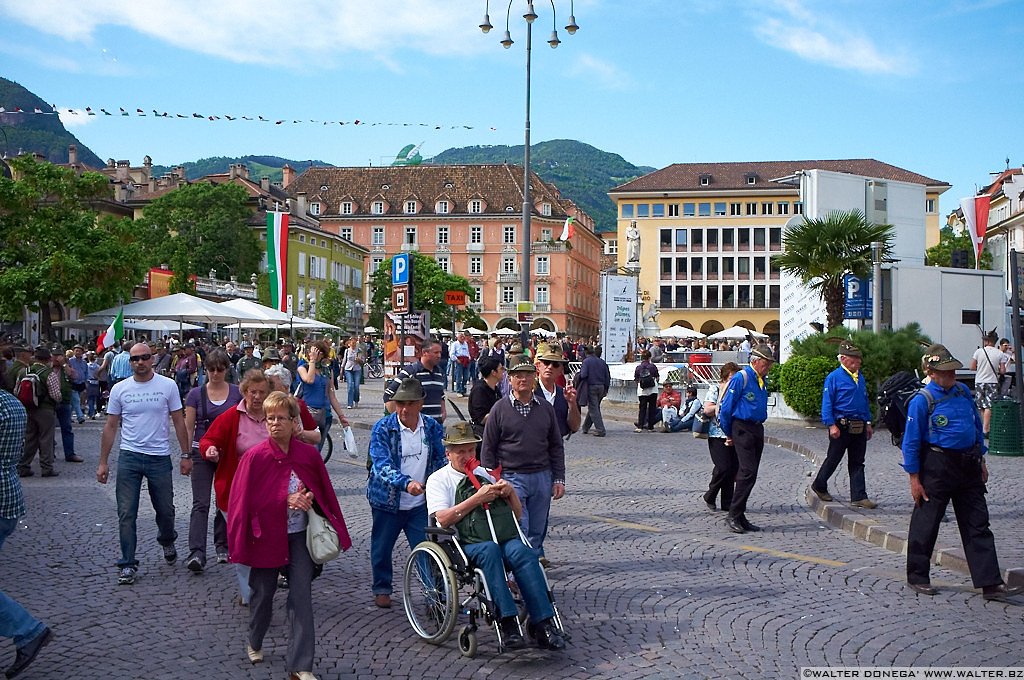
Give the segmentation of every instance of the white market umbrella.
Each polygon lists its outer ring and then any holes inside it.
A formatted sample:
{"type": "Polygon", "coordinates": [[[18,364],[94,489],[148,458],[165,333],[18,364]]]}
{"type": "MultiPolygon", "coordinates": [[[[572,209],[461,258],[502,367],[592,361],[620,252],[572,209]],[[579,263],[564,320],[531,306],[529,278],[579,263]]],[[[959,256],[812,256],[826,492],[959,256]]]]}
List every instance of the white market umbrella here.
{"type": "Polygon", "coordinates": [[[520,335],[520,332],[511,329],[505,328],[500,328],[494,331],[497,335],[502,336],[516,336],[520,335]]]}
{"type": "Polygon", "coordinates": [[[711,340],[743,340],[749,335],[754,337],[763,339],[769,337],[765,334],[739,326],[734,326],[707,336],[711,340]]]}
{"type": "Polygon", "coordinates": [[[542,336],[540,337],[548,338],[556,336],[556,333],[543,328],[538,328],[530,331],[530,334],[535,335],[542,336]]]}
{"type": "MultiPolygon", "coordinates": [[[[203,326],[187,323],[180,323],[170,320],[128,319],[123,322],[124,329],[163,332],[172,332],[181,330],[201,330],[203,326]]],[[[77,320],[69,320],[52,323],[54,327],[91,329],[107,328],[110,324],[114,317],[108,318],[98,317],[92,318],[84,317],[77,320]]]]}
{"type": "Polygon", "coordinates": [[[290,316],[285,312],[248,300],[236,298],[218,303],[217,304],[232,313],[239,312],[248,314],[261,321],[272,322],[276,322],[280,324],[288,324],[290,316]]]}
{"type": "Polygon", "coordinates": [[[701,338],[705,338],[705,335],[697,331],[681,326],[676,325],[660,331],[659,336],[663,338],[692,339],[701,338]]]}
{"type": "Polygon", "coordinates": [[[125,318],[168,320],[208,324],[217,323],[230,323],[241,321],[261,320],[249,313],[225,308],[215,302],[183,293],[149,299],[88,314],[87,317],[99,317],[114,318],[122,309],[125,318]]]}
{"type": "Polygon", "coordinates": [[[431,328],[430,331],[431,334],[440,335],[452,335],[452,331],[448,329],[440,328],[431,328]]]}
{"type": "Polygon", "coordinates": [[[486,335],[487,331],[477,329],[472,327],[463,328],[461,332],[470,334],[475,336],[480,335],[486,335]]]}
{"type": "Polygon", "coordinates": [[[372,326],[367,326],[363,328],[363,333],[368,334],[374,334],[379,333],[378,329],[372,326]]]}
{"type": "Polygon", "coordinates": [[[228,329],[270,329],[290,327],[301,329],[315,329],[340,330],[339,326],[303,317],[289,317],[289,319],[282,323],[278,321],[248,321],[236,323],[225,326],[228,329]]]}

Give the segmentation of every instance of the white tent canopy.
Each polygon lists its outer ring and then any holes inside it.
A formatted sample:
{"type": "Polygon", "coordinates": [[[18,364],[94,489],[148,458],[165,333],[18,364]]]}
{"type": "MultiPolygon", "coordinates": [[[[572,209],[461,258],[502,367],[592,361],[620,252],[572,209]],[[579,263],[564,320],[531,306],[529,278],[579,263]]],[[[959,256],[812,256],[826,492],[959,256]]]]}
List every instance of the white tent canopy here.
{"type": "Polygon", "coordinates": [[[531,329],[530,334],[535,335],[542,337],[548,338],[555,337],[556,333],[543,328],[531,329]]]}
{"type": "Polygon", "coordinates": [[[697,331],[681,326],[676,325],[660,331],[659,335],[663,338],[679,338],[683,339],[696,338],[705,338],[705,335],[697,331]]]}
{"type": "Polygon", "coordinates": [[[290,321],[286,321],[282,323],[278,321],[248,321],[231,324],[224,327],[228,329],[273,329],[277,328],[282,329],[293,328],[303,330],[342,330],[338,326],[308,318],[302,317],[290,317],[290,321]]]}
{"type": "Polygon", "coordinates": [[[760,339],[764,339],[768,337],[767,335],[762,333],[745,328],[741,326],[734,326],[707,336],[708,339],[715,340],[743,340],[749,335],[760,339]]]}
{"type": "Polygon", "coordinates": [[[273,322],[277,322],[281,324],[287,324],[290,318],[288,314],[275,309],[252,301],[237,298],[218,303],[217,304],[233,313],[236,312],[247,313],[262,321],[273,322]]]}
{"type": "Polygon", "coordinates": [[[483,335],[487,335],[487,331],[482,330],[471,327],[463,328],[461,332],[470,334],[474,336],[483,335]]]}
{"type": "Polygon", "coordinates": [[[500,336],[518,336],[520,333],[514,330],[506,328],[500,328],[495,331],[495,333],[500,336]]]}
{"type": "MultiPolygon", "coordinates": [[[[129,319],[124,321],[125,330],[149,331],[165,333],[177,332],[179,330],[200,330],[203,326],[187,323],[165,320],[137,319],[129,319]]],[[[51,325],[58,327],[66,328],[97,329],[107,329],[114,317],[109,318],[97,317],[93,318],[84,317],[80,319],[56,322],[51,325]]]]}
{"type": "Polygon", "coordinates": [[[379,332],[378,329],[372,326],[367,326],[363,328],[363,333],[368,334],[375,334],[379,332]]]}
{"type": "Polygon", "coordinates": [[[121,307],[114,307],[88,314],[87,317],[104,317],[112,320],[123,309],[124,318],[168,320],[209,324],[214,323],[230,323],[241,321],[261,320],[252,314],[238,310],[231,310],[211,301],[183,293],[179,293],[172,295],[159,297],[128,304],[121,307]]]}
{"type": "Polygon", "coordinates": [[[453,334],[451,330],[443,328],[431,328],[429,333],[436,335],[441,335],[445,336],[453,334]]]}

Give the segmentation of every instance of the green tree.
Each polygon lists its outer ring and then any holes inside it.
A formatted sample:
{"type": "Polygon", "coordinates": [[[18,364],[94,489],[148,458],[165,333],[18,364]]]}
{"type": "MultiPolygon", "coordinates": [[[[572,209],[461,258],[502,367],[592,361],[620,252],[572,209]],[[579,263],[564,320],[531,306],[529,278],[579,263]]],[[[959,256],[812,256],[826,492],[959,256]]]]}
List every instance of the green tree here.
{"type": "Polygon", "coordinates": [[[332,280],[322,292],[316,302],[316,320],[344,327],[344,320],[348,313],[348,301],[340,289],[339,284],[332,280]]]}
{"type": "MultiPolygon", "coordinates": [[[[940,231],[940,238],[939,243],[926,250],[926,264],[930,266],[952,267],[952,251],[957,250],[963,250],[969,253],[968,265],[973,265],[975,249],[969,233],[965,230],[962,234],[956,234],[951,227],[945,226],[940,231]]],[[[988,250],[983,250],[981,256],[981,270],[991,270],[993,261],[992,255],[988,250]]]]}
{"type": "MultiPolygon", "coordinates": [[[[181,187],[154,200],[146,207],[140,222],[140,227],[161,262],[173,263],[175,274],[205,276],[214,269],[222,280],[234,274],[241,280],[247,280],[250,274],[257,271],[261,254],[259,241],[255,231],[246,223],[253,213],[247,203],[247,193],[242,187],[231,184],[214,185],[204,182],[181,187]]],[[[182,290],[184,279],[176,286],[182,290]]]]}
{"type": "MultiPolygon", "coordinates": [[[[78,176],[71,170],[23,156],[9,162],[16,180],[0,176],[0,318],[11,319],[20,318],[24,306],[34,311],[47,308],[51,302],[61,302],[90,311],[130,300],[132,291],[152,263],[130,220],[98,215],[94,208],[95,202],[109,198],[109,180],[101,174],[88,172],[78,176]]],[[[40,331],[43,336],[50,336],[49,315],[43,314],[40,331]]]]}
{"type": "MultiPolygon", "coordinates": [[[[466,278],[445,272],[432,257],[412,252],[412,280],[414,297],[411,306],[414,311],[430,311],[432,326],[450,328],[453,322],[451,307],[444,302],[446,290],[459,290],[467,293],[467,299],[472,299],[475,294],[474,290],[466,278]]],[[[369,316],[369,324],[382,329],[384,313],[391,310],[391,259],[385,260],[370,278],[371,294],[369,316]]],[[[455,321],[468,325],[481,324],[484,322],[475,311],[467,307],[461,308],[455,307],[455,321]]]]}
{"type": "Polygon", "coordinates": [[[843,278],[848,272],[860,277],[870,276],[872,266],[871,242],[882,242],[882,257],[886,258],[891,254],[894,231],[892,225],[870,223],[860,210],[847,211],[831,211],[823,217],[804,221],[785,231],[783,239],[784,253],[774,260],[780,268],[797,276],[803,284],[819,294],[826,307],[827,329],[841,325],[844,316],[845,296],[843,278]]]}

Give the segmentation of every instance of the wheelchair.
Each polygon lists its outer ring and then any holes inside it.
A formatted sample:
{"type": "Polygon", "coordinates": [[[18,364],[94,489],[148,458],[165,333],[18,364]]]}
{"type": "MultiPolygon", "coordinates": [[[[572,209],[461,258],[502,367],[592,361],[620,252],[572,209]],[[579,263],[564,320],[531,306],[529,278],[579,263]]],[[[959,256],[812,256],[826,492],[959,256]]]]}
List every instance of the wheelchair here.
{"type": "MultiPolygon", "coordinates": [[[[407,617],[416,634],[429,644],[440,645],[447,641],[456,627],[460,610],[468,615],[468,622],[461,627],[458,636],[459,650],[464,657],[471,658],[476,655],[478,647],[477,637],[478,619],[493,627],[497,638],[499,655],[506,649],[497,609],[491,596],[491,589],[481,569],[472,567],[458,540],[456,529],[430,526],[425,529],[428,538],[413,548],[405,565],[402,585],[404,609],[407,617]],[[469,593],[463,599],[461,590],[465,590],[469,593]]],[[[546,591],[554,612],[553,623],[564,638],[568,641],[546,573],[544,579],[546,591]]],[[[521,635],[528,616],[524,603],[514,583],[510,583],[510,588],[519,609],[518,621],[521,635]]],[[[527,541],[520,530],[520,537],[529,546],[527,541]]]]}

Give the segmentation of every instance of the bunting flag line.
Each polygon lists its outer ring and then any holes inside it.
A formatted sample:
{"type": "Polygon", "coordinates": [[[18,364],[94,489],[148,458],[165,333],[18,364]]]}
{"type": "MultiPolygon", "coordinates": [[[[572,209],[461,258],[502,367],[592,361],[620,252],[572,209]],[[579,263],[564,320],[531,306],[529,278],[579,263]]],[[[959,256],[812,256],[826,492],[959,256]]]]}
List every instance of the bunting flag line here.
{"type": "MultiPolygon", "coordinates": [[[[219,115],[194,112],[190,114],[162,112],[152,108],[151,115],[141,108],[136,108],[134,113],[123,107],[113,110],[102,108],[95,109],[89,106],[82,108],[69,108],[59,109],[51,104],[51,110],[45,111],[37,107],[30,111],[17,106],[10,108],[0,105],[0,114],[49,115],[96,116],[151,117],[173,119],[197,119],[209,122],[234,122],[238,120],[269,123],[276,125],[289,125],[310,124],[326,126],[336,124],[341,126],[348,125],[364,126],[425,127],[437,130],[448,129],[452,130],[459,129],[474,130],[477,126],[461,124],[445,124],[418,122],[402,122],[366,121],[358,118],[350,120],[282,119],[267,118],[262,115],[219,115]]],[[[496,127],[487,128],[494,131],[496,127]]]]}
{"type": "Polygon", "coordinates": [[[270,284],[271,306],[279,311],[287,312],[287,297],[286,293],[288,236],[289,213],[267,211],[267,251],[268,273],[270,284]]]}
{"type": "Polygon", "coordinates": [[[975,251],[975,268],[980,270],[980,257],[983,246],[988,225],[991,197],[985,194],[961,199],[960,204],[972,241],[975,251]]]}

